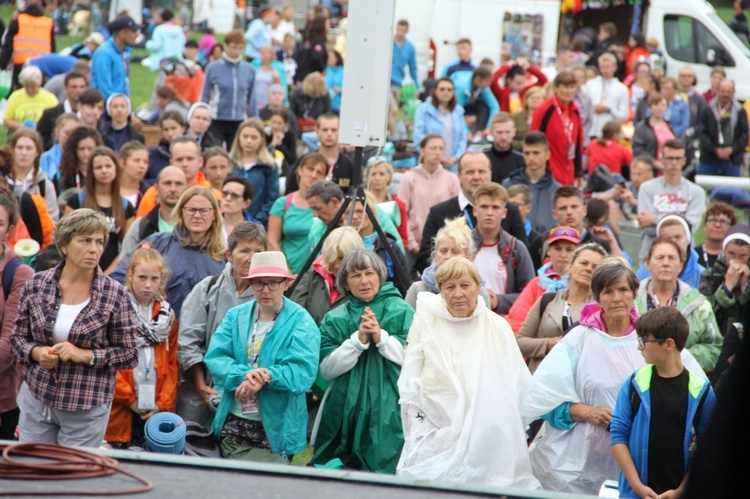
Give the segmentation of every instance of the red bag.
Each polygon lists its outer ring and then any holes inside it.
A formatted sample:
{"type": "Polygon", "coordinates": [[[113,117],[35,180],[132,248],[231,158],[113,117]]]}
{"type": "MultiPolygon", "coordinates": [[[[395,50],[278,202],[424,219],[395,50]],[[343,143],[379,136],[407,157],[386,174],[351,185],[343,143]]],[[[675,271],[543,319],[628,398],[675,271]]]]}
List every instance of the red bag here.
{"type": "Polygon", "coordinates": [[[298,128],[300,132],[311,132],[315,130],[317,122],[317,120],[312,118],[300,117],[297,121],[298,128]]]}

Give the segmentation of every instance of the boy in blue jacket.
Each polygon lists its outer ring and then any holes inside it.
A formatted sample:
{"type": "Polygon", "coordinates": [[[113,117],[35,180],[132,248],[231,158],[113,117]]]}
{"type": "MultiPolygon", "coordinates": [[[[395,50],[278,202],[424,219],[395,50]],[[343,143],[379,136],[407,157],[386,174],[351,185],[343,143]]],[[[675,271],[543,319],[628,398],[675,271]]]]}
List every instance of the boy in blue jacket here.
{"type": "Polygon", "coordinates": [[[685,368],[680,356],[689,335],[689,323],[675,307],[659,307],[641,316],[635,324],[641,353],[647,365],[637,370],[624,384],[619,392],[611,423],[611,448],[621,470],[619,478],[619,493],[621,498],[669,499],[680,496],[685,487],[687,475],[698,444],[704,436],[717,401],[709,382],[700,375],[685,368]]]}

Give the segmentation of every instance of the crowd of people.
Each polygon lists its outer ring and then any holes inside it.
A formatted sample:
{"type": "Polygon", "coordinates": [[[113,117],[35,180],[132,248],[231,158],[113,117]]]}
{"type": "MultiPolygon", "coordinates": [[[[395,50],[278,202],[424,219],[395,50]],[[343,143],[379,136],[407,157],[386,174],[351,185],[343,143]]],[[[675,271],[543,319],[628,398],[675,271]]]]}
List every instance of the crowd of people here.
{"type": "MultiPolygon", "coordinates": [[[[61,73],[61,99],[43,88],[55,80],[20,55],[28,50],[24,36],[7,36],[0,57],[11,53],[19,87],[9,97],[3,122],[11,136],[0,152],[0,262],[2,321],[0,344],[0,438],[140,450],[149,448],[144,426],[159,413],[171,412],[212,432],[221,457],[287,464],[321,465],[463,484],[507,486],[595,495],[606,480],[618,480],[621,497],[672,498],[684,492],[696,445],[699,453],[718,400],[733,396],[722,389],[735,367],[745,329],[750,325],[750,226],[738,220],[735,207],[746,193],[732,188],[711,194],[684,176],[690,148],[700,143],[699,173],[747,177],[748,118],[722,68],[714,69],[711,91],[700,96],[691,67],[680,68],[680,79],[660,78],[637,33],[629,50],[617,50],[615,26],[602,24],[587,67],[574,46],[560,45],[556,66],[540,69],[521,57],[495,68],[492,61],[473,62],[471,39],[457,42],[458,61],[445,67],[416,113],[413,138],[414,166],[399,166],[388,155],[373,155],[364,167],[365,192],[340,212],[358,167],[338,133],[346,47],[329,34],[331,10],[320,7],[300,35],[291,8],[262,10],[244,30],[231,30],[218,45],[202,41],[194,51],[175,12],[163,8],[145,46],[151,52],[159,143],[147,148],[129,97],[129,54],[141,27],[125,13],[85,40],[90,61],[82,57],[61,73]],[[177,59],[201,74],[201,91],[188,98],[175,73],[161,62],[177,59]],[[623,222],[636,223],[643,234],[636,254],[620,241],[623,222]],[[634,124],[632,136],[624,137],[625,123],[634,124]]],[[[399,115],[399,92],[407,74],[416,82],[417,68],[406,19],[397,21],[393,45],[391,125],[399,115]]],[[[43,37],[50,22],[37,0],[28,0],[8,31],[43,37]]],[[[52,30],[45,52],[56,55],[52,30]]]]}

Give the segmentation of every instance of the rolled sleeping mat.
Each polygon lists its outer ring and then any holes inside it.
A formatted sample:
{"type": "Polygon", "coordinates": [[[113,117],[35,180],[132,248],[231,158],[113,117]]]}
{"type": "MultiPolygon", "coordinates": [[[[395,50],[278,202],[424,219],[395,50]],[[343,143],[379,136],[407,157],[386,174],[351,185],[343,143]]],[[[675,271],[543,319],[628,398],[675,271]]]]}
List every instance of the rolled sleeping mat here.
{"type": "Polygon", "coordinates": [[[184,420],[179,416],[173,413],[166,412],[162,412],[154,415],[149,418],[145,425],[144,431],[146,439],[147,449],[152,452],[179,455],[183,455],[185,450],[186,428],[184,420]]]}

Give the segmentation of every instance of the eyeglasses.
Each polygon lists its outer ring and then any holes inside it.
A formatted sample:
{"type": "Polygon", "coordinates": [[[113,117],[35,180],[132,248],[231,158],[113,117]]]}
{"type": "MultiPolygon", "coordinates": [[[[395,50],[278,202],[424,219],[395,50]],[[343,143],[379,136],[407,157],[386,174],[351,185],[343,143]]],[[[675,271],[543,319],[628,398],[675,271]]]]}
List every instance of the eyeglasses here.
{"type": "Polygon", "coordinates": [[[268,282],[256,281],[251,281],[251,285],[254,291],[258,291],[259,292],[263,290],[267,286],[270,291],[274,291],[278,290],[283,281],[272,281],[268,282]]]}
{"type": "Polygon", "coordinates": [[[652,339],[648,340],[641,337],[638,337],[638,343],[641,349],[646,348],[646,344],[649,343],[655,342],[656,343],[662,343],[666,340],[662,339],[652,339]]]}
{"type": "Polygon", "coordinates": [[[243,198],[243,195],[232,192],[224,191],[223,190],[222,195],[225,199],[226,198],[230,200],[235,199],[233,200],[238,200],[243,198]]]}
{"type": "Polygon", "coordinates": [[[664,156],[666,157],[662,157],[662,162],[676,163],[682,161],[683,161],[687,158],[685,156],[677,157],[668,157],[664,156]]]}
{"type": "Polygon", "coordinates": [[[728,226],[732,223],[728,220],[718,218],[710,217],[706,219],[706,223],[709,224],[713,224],[717,225],[728,226]]]}
{"type": "Polygon", "coordinates": [[[185,213],[192,217],[196,216],[198,214],[205,217],[206,216],[213,212],[213,208],[200,208],[188,207],[184,207],[183,210],[185,213]]]}

